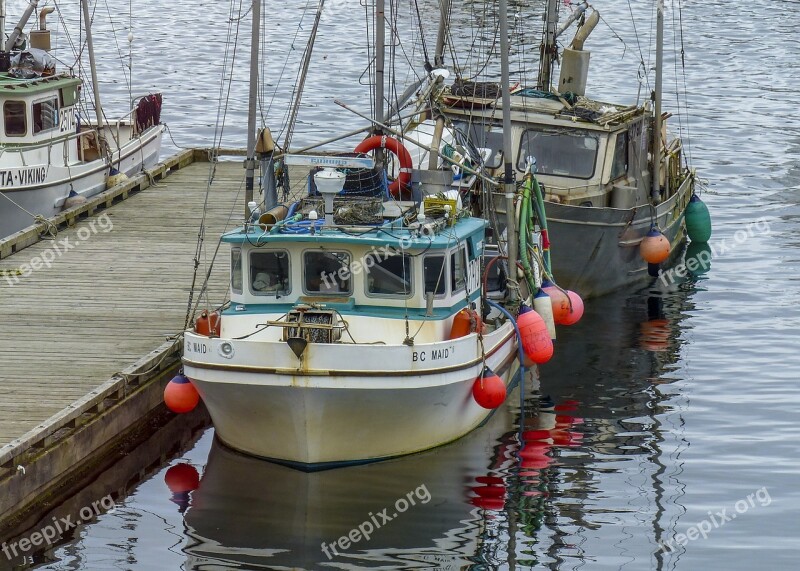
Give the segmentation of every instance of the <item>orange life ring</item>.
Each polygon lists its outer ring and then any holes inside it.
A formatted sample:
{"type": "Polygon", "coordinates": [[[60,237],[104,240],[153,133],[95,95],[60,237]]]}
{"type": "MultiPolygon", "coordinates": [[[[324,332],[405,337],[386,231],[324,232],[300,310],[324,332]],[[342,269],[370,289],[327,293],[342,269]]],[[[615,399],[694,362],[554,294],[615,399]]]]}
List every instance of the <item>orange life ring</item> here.
{"type": "Polygon", "coordinates": [[[357,153],[366,153],[379,148],[388,150],[394,154],[398,159],[400,163],[400,172],[398,178],[389,185],[389,191],[394,197],[399,197],[401,190],[409,187],[411,179],[412,167],[412,162],[411,155],[399,140],[382,135],[373,135],[361,142],[354,150],[357,153]]]}

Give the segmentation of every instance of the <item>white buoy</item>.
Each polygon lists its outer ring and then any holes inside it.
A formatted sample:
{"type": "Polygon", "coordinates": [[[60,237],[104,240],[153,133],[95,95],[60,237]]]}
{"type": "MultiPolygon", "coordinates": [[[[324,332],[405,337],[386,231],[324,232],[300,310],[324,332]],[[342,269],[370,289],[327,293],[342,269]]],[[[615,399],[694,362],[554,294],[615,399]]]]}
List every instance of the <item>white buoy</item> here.
{"type": "Polygon", "coordinates": [[[533,305],[535,310],[544,320],[549,334],[552,340],[556,340],[556,332],[551,299],[549,295],[541,290],[534,296],[533,305]]]}

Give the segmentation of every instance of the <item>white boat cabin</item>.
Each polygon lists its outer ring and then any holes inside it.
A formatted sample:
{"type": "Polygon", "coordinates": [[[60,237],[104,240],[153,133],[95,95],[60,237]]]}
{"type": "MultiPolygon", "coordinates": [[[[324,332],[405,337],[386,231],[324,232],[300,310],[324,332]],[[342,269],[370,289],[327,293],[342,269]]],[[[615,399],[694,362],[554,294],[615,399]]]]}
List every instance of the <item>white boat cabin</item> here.
{"type": "Polygon", "coordinates": [[[391,230],[376,232],[374,237],[350,237],[339,231],[325,231],[320,235],[268,235],[266,240],[259,240],[258,235],[246,235],[239,232],[226,234],[224,240],[231,243],[231,271],[230,292],[232,305],[244,305],[314,303],[331,303],[352,306],[408,309],[419,316],[430,308],[450,310],[453,306],[465,304],[467,298],[474,300],[480,291],[480,259],[483,253],[483,221],[474,220],[462,223],[470,225],[471,232],[460,236],[442,234],[429,238],[423,236],[413,237],[406,231],[399,230],[393,239],[391,230]]]}
{"type": "MultiPolygon", "coordinates": [[[[515,148],[512,162],[519,178],[525,173],[529,158],[535,158],[535,172],[548,201],[579,206],[627,209],[649,203],[650,180],[651,112],[647,106],[622,108],[584,98],[571,108],[563,102],[546,98],[515,95],[511,97],[512,140],[515,148]]],[[[501,173],[503,161],[500,102],[478,109],[468,107],[463,100],[459,105],[448,108],[447,112],[456,127],[486,159],[485,164],[497,174],[501,173]]],[[[671,196],[680,186],[681,142],[675,138],[664,150],[662,168],[662,186],[666,191],[666,197],[671,196]]],[[[420,128],[433,133],[432,123],[428,121],[420,128]]]]}

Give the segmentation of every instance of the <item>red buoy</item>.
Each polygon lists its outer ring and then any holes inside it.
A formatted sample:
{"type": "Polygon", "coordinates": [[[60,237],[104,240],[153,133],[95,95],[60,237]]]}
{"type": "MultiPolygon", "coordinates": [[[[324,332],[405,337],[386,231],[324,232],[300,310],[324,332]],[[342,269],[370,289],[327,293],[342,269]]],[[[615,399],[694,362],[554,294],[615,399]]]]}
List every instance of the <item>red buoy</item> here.
{"type": "Polygon", "coordinates": [[[507,391],[505,384],[501,378],[493,372],[490,368],[486,367],[482,375],[474,381],[472,392],[473,397],[477,404],[486,409],[494,409],[502,405],[505,400],[507,391]]]}
{"type": "Polygon", "coordinates": [[[485,510],[500,511],[504,509],[504,498],[490,498],[478,496],[470,499],[470,503],[475,506],[481,509],[485,510]]]}
{"type": "Polygon", "coordinates": [[[165,482],[170,491],[174,494],[188,492],[197,489],[200,479],[197,469],[189,463],[179,463],[169,468],[165,475],[165,482]]]}
{"type": "Polygon", "coordinates": [[[537,364],[543,364],[550,360],[553,354],[553,344],[545,322],[542,317],[528,307],[522,306],[517,321],[520,336],[520,340],[525,355],[537,364]]]}
{"type": "Polygon", "coordinates": [[[205,309],[195,321],[195,332],[199,335],[210,337],[219,337],[221,329],[221,315],[217,312],[213,312],[209,314],[205,309]]]}
{"type": "Polygon", "coordinates": [[[670,253],[670,242],[663,234],[653,227],[642,240],[640,244],[640,254],[644,260],[650,264],[659,264],[667,259],[670,253]]]}
{"type": "Polygon", "coordinates": [[[581,318],[584,312],[584,305],[582,299],[575,291],[567,290],[568,301],[566,314],[561,321],[556,322],[563,325],[572,325],[578,322],[581,318]]]}
{"type": "Polygon", "coordinates": [[[167,407],[173,412],[178,414],[191,412],[197,405],[200,399],[199,394],[194,386],[188,378],[182,374],[178,374],[168,383],[164,391],[164,401],[167,407]]]}

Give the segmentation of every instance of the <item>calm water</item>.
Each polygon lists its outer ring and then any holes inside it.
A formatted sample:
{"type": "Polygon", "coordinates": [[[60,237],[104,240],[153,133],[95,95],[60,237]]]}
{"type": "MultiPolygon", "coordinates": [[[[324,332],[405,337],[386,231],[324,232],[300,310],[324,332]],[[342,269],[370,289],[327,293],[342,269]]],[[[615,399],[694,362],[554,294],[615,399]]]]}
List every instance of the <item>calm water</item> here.
{"type": "MultiPolygon", "coordinates": [[[[314,569],[318,568],[509,569],[796,569],[800,560],[800,497],[799,346],[800,124],[797,119],[800,38],[783,2],[710,0],[682,3],[690,124],[691,157],[708,188],[702,195],[712,210],[714,256],[709,273],[668,287],[656,284],[589,302],[583,322],[560,333],[556,357],[542,369],[540,390],[529,393],[521,410],[517,395],[484,427],[453,445],[406,459],[309,475],[240,456],[214,443],[212,430],[177,438],[166,457],[112,473],[72,508],[78,510],[111,489],[126,488],[115,510],[71,532],[68,541],[34,557],[42,569],[314,569]],[[383,511],[398,515],[331,559],[321,549],[383,511]],[[400,514],[397,500],[409,495],[416,503],[400,514]],[[199,487],[189,494],[195,473],[201,476],[199,487]],[[542,444],[541,429],[554,438],[542,444]]],[[[228,12],[224,2],[200,1],[173,8],[174,18],[164,19],[153,5],[137,12],[134,64],[134,92],[159,87],[165,92],[164,117],[178,146],[210,146],[214,139],[228,12]]],[[[367,112],[366,89],[357,82],[367,62],[363,11],[355,0],[343,0],[322,31],[295,141],[306,142],[362,124],[331,101],[336,96],[367,112]]],[[[639,51],[626,2],[595,2],[621,41],[602,22],[586,46],[593,50],[590,93],[603,99],[635,98],[639,51]]],[[[305,3],[291,0],[269,24],[266,98],[269,102],[305,3]]],[[[527,48],[515,51],[514,70],[533,71],[539,27],[539,2],[520,3],[515,35],[527,48]]],[[[239,45],[224,144],[242,146],[247,49],[239,45]]],[[[459,3],[457,17],[464,22],[481,19],[483,30],[458,32],[459,41],[481,48],[493,43],[492,15],[475,1],[459,3]]],[[[292,76],[291,63],[267,117],[275,132],[281,123],[292,76]]],[[[634,9],[643,58],[649,61],[650,1],[634,9]]],[[[127,3],[112,3],[120,27],[127,25],[127,3]]],[[[122,82],[104,85],[104,93],[126,100],[122,82]]],[[[403,34],[412,34],[410,5],[402,4],[403,34]]],[[[669,55],[666,86],[675,87],[674,58],[669,55]]],[[[476,63],[462,56],[460,62],[468,72],[476,63]]],[[[303,41],[297,40],[292,62],[298,60],[303,41]]],[[[171,446],[149,443],[149,450],[169,450],[171,446]]],[[[102,65],[114,64],[111,50],[102,65]]],[[[669,24],[680,16],[671,8],[669,24]]]]}

